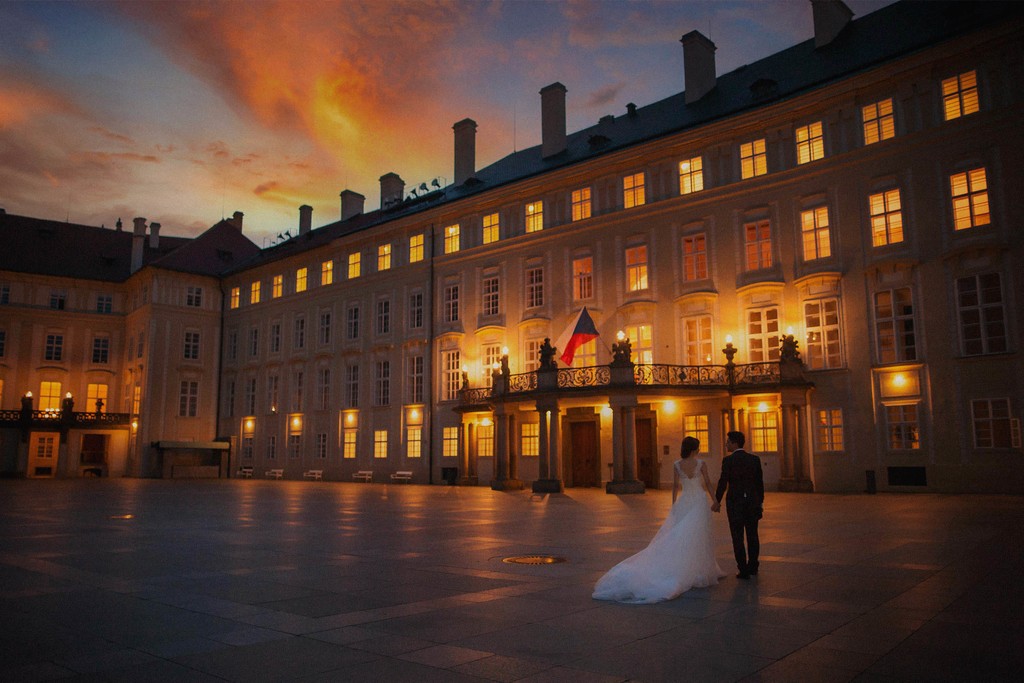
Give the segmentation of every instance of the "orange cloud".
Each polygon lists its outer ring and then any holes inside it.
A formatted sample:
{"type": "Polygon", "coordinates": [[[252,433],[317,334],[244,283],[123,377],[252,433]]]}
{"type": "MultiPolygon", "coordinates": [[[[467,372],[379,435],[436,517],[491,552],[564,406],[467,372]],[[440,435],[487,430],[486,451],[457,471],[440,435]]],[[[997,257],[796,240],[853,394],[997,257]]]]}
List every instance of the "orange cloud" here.
{"type": "Polygon", "coordinates": [[[0,127],[12,127],[40,117],[53,114],[66,115],[81,114],[79,108],[69,99],[59,93],[29,82],[14,82],[10,83],[0,83],[0,127]]]}

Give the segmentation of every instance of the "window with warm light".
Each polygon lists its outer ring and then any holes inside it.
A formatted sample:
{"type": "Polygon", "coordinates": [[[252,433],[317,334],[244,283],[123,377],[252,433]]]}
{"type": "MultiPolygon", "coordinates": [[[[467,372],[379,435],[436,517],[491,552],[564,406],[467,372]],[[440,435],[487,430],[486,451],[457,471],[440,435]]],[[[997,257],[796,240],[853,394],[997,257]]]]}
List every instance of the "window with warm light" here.
{"type": "Polygon", "coordinates": [[[494,453],[494,425],[488,421],[484,423],[480,423],[477,427],[477,457],[493,457],[494,453]]]}
{"type": "Polygon", "coordinates": [[[804,261],[809,261],[824,258],[831,256],[830,230],[828,210],[826,206],[822,206],[801,212],[801,225],[803,252],[804,261]]]}
{"type": "Polygon", "coordinates": [[[871,225],[872,245],[878,247],[899,243],[903,241],[903,223],[900,191],[898,188],[869,195],[869,209],[871,225]]]}
{"type": "Polygon", "coordinates": [[[524,354],[522,358],[522,366],[523,372],[534,372],[538,370],[540,366],[540,352],[543,342],[540,338],[532,338],[524,340],[524,354]]]}
{"type": "Polygon", "coordinates": [[[542,200],[529,203],[525,205],[525,233],[531,233],[541,231],[544,227],[544,209],[542,200]]]}
{"type": "Polygon", "coordinates": [[[543,267],[536,266],[527,268],[525,272],[525,283],[526,287],[525,292],[526,296],[525,305],[527,309],[538,308],[544,306],[545,302],[545,284],[544,271],[543,267]]]}
{"type": "Polygon", "coordinates": [[[442,383],[442,391],[441,400],[450,401],[458,398],[462,383],[461,354],[459,350],[442,351],[441,365],[443,374],[442,383]]]}
{"type": "Polygon", "coordinates": [[[343,438],[342,455],[343,459],[355,459],[357,454],[356,448],[357,444],[357,430],[353,429],[345,429],[343,433],[343,438]]]}
{"type": "Polygon", "coordinates": [[[826,298],[804,302],[804,320],[806,335],[806,346],[805,361],[809,369],[815,370],[841,368],[844,364],[841,340],[840,313],[839,300],[835,298],[826,298]]]}
{"type": "Polygon", "coordinates": [[[375,459],[386,459],[388,456],[388,434],[387,430],[374,430],[374,438],[373,455],[375,459]]]}
{"type": "Polygon", "coordinates": [[[647,249],[646,245],[639,245],[626,249],[625,257],[626,263],[627,287],[628,291],[632,292],[646,290],[648,287],[648,264],[647,249]]]}
{"type": "Polygon", "coordinates": [[[61,401],[63,397],[61,391],[62,386],[61,382],[51,381],[41,381],[38,400],[38,410],[43,411],[56,411],[61,409],[61,401]]]}
{"type": "Polygon", "coordinates": [[[746,271],[753,271],[770,268],[773,263],[772,250],[773,252],[771,224],[768,219],[744,224],[744,238],[746,271]]]}
{"type": "Polygon", "coordinates": [[[280,298],[283,294],[283,275],[275,275],[272,279],[272,299],[280,298]]]}
{"type": "Polygon", "coordinates": [[[892,450],[916,450],[920,449],[918,404],[885,405],[885,413],[888,447],[892,450]]]}
{"type": "Polygon", "coordinates": [[[229,300],[229,307],[232,309],[237,309],[240,304],[240,287],[234,287],[230,289],[229,300]]]}
{"type": "Polygon", "coordinates": [[[495,212],[484,216],[482,223],[482,243],[486,245],[500,240],[500,222],[499,213],[495,212]]]}
{"type": "Polygon", "coordinates": [[[500,308],[500,283],[498,275],[488,275],[483,278],[481,285],[481,294],[482,298],[481,313],[485,316],[495,316],[499,314],[500,308]]]}
{"type": "Polygon", "coordinates": [[[746,179],[767,174],[766,145],[764,138],[741,144],[740,149],[741,178],[746,179]]]}
{"type": "Polygon", "coordinates": [[[893,101],[890,97],[883,100],[863,106],[861,110],[864,140],[864,144],[868,145],[895,137],[893,101]]]}
{"type": "Polygon", "coordinates": [[[418,426],[406,428],[406,456],[409,458],[420,458],[422,454],[422,428],[418,426]]]}
{"type": "Polygon", "coordinates": [[[459,427],[444,427],[442,431],[442,457],[457,457],[459,454],[459,427]]]}
{"type": "Polygon", "coordinates": [[[623,206],[627,209],[645,204],[645,174],[642,172],[625,176],[622,181],[623,185],[623,206]]]}
{"type": "Polygon", "coordinates": [[[593,278],[593,260],[591,256],[582,256],[573,259],[572,267],[573,269],[573,296],[576,301],[591,299],[594,295],[593,278]]]}
{"type": "Polygon", "coordinates": [[[627,325],[624,329],[625,334],[631,343],[631,361],[640,365],[648,365],[653,364],[653,343],[652,326],[649,324],[641,324],[637,325],[627,325]]]}
{"type": "Polygon", "coordinates": [[[755,453],[774,452],[778,450],[778,414],[775,409],[765,410],[753,410],[749,412],[750,445],[755,453]]]}
{"type": "Polygon", "coordinates": [[[951,175],[950,180],[954,225],[956,231],[990,224],[990,214],[986,172],[985,168],[979,168],[964,172],[951,175]]]}
{"type": "Polygon", "coordinates": [[[184,380],[180,382],[179,403],[178,417],[196,417],[198,414],[198,390],[199,382],[190,380],[184,380]]]}
{"type": "Polygon", "coordinates": [[[444,254],[451,254],[460,251],[460,224],[455,224],[444,227],[444,254]]]}
{"type": "Polygon", "coordinates": [[[979,108],[979,97],[976,71],[972,70],[950,78],[944,79],[941,84],[944,116],[946,122],[977,112],[979,108]]]}
{"type": "Polygon", "coordinates": [[[318,368],[317,373],[317,388],[316,386],[318,408],[321,410],[328,410],[331,406],[331,372],[330,368],[318,368]]]}
{"type": "Polygon", "coordinates": [[[535,457],[539,456],[539,423],[523,423],[521,426],[521,456],[526,457],[535,457]]]}
{"type": "Polygon", "coordinates": [[[684,195],[701,191],[704,189],[703,173],[703,158],[698,156],[690,159],[686,159],[680,162],[679,167],[679,190],[681,195],[684,195]]]}
{"type": "Polygon", "coordinates": [[[1021,448],[1021,435],[1020,420],[1012,416],[1010,400],[1006,398],[988,398],[971,400],[971,411],[973,424],[974,444],[975,448],[1021,448]]]}
{"type": "Polygon", "coordinates": [[[348,408],[357,408],[359,404],[359,384],[360,366],[357,364],[351,364],[346,366],[346,404],[348,408]]]}
{"type": "Polygon", "coordinates": [[[350,304],[346,310],[346,338],[349,340],[355,340],[359,338],[360,334],[360,308],[358,304],[350,304]]]}
{"type": "Polygon", "coordinates": [[[44,349],[44,361],[63,361],[63,350],[64,334],[51,333],[46,335],[44,349]]]}
{"type": "Polygon", "coordinates": [[[959,278],[956,281],[956,293],[960,327],[961,347],[963,354],[968,356],[1006,352],[1008,348],[1006,321],[1007,317],[1002,288],[1002,279],[999,273],[994,272],[959,278]]]}
{"type": "Polygon", "coordinates": [[[700,446],[698,453],[700,455],[706,455],[709,451],[710,446],[709,439],[709,420],[707,414],[692,414],[683,416],[683,426],[684,436],[691,436],[699,440],[700,446]]]}
{"type": "Polygon", "coordinates": [[[586,219],[591,217],[592,212],[591,199],[591,188],[587,187],[572,191],[571,196],[571,205],[572,221],[577,221],[586,219]]]}
{"type": "Polygon", "coordinates": [[[407,364],[409,381],[408,384],[408,398],[409,402],[414,404],[423,403],[424,399],[424,356],[420,355],[413,355],[408,358],[407,364]]]}
{"type": "Polygon", "coordinates": [[[819,121],[803,126],[797,127],[795,133],[797,153],[797,164],[803,164],[824,158],[823,133],[823,124],[819,121]]]}
{"type": "Polygon", "coordinates": [[[321,277],[320,282],[321,286],[325,286],[333,284],[333,280],[334,264],[333,260],[328,260],[321,263],[321,277]]]}
{"type": "Polygon", "coordinates": [[[890,290],[877,291],[874,295],[874,315],[878,363],[886,363],[912,361],[917,359],[914,309],[912,292],[909,286],[890,290]]]}
{"type": "Polygon", "coordinates": [[[747,310],[747,340],[750,362],[754,363],[775,361],[779,360],[780,344],[780,330],[779,307],[752,308],[747,310]]]}
{"type": "Polygon", "coordinates": [[[708,277],[708,266],[706,239],[705,233],[684,236],[682,240],[683,270],[683,278],[687,281],[703,280],[708,277]]]}
{"type": "Polygon", "coordinates": [[[683,322],[684,361],[686,365],[695,366],[712,364],[714,356],[712,329],[712,318],[709,314],[684,317],[683,322]]]}
{"type": "Polygon", "coordinates": [[[494,343],[483,344],[481,356],[482,361],[481,374],[481,385],[489,388],[493,386],[493,372],[495,365],[500,363],[501,353],[501,348],[500,344],[494,343]]]}
{"type": "Polygon", "coordinates": [[[306,291],[308,278],[308,269],[304,267],[296,269],[295,282],[295,292],[298,293],[306,291]]]}
{"type": "Polygon", "coordinates": [[[843,417],[841,408],[818,409],[816,428],[818,451],[839,452],[844,451],[843,438],[843,417]]]}
{"type": "Polygon", "coordinates": [[[261,293],[261,281],[256,281],[251,283],[250,288],[250,304],[256,304],[260,303],[261,293]]]}
{"type": "Polygon", "coordinates": [[[574,355],[571,367],[575,368],[590,367],[596,366],[596,355],[597,347],[596,340],[592,339],[579,347],[574,355]]]}
{"type": "Polygon", "coordinates": [[[389,242],[389,244],[378,245],[377,256],[377,268],[378,272],[386,271],[391,269],[391,256],[392,246],[389,242]]]}
{"type": "Polygon", "coordinates": [[[361,252],[353,252],[348,255],[348,265],[347,276],[349,280],[359,278],[361,274],[361,252]]]}
{"type": "Polygon", "coordinates": [[[409,263],[416,263],[422,261],[424,258],[424,235],[422,234],[411,235],[409,239],[409,263]]]}
{"type": "Polygon", "coordinates": [[[460,317],[459,302],[460,288],[458,284],[451,284],[444,287],[443,294],[443,308],[442,306],[443,321],[447,323],[458,322],[460,317]]]}
{"type": "MultiPolygon", "coordinates": [[[[87,385],[86,406],[85,410],[96,410],[97,401],[102,400],[109,410],[108,397],[108,384],[90,383],[87,385]]],[[[102,409],[96,411],[102,413],[102,409]]]]}

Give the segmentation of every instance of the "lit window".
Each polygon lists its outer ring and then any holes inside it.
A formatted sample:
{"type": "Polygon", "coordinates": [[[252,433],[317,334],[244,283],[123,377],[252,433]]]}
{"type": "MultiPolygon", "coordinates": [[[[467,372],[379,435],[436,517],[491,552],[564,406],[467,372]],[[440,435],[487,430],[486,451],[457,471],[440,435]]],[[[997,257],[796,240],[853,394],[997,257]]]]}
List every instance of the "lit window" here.
{"type": "Polygon", "coordinates": [[[62,399],[61,389],[63,385],[59,382],[42,381],[40,387],[38,409],[42,411],[55,411],[60,409],[60,403],[62,399]]]}
{"type": "Polygon", "coordinates": [[[573,261],[573,295],[575,300],[585,300],[593,297],[593,262],[592,257],[588,256],[575,258],[573,261]]]}
{"type": "Polygon", "coordinates": [[[597,350],[596,340],[592,339],[578,348],[573,358],[572,367],[577,368],[588,367],[592,367],[596,366],[596,348],[597,350]]]}
{"type": "Polygon", "coordinates": [[[823,133],[823,129],[821,121],[796,128],[797,160],[799,165],[824,158],[823,133]]]}
{"type": "Polygon", "coordinates": [[[540,365],[540,350],[543,343],[540,338],[524,340],[524,353],[522,358],[523,372],[534,372],[538,370],[540,365]]]}
{"type": "Polygon", "coordinates": [[[102,412],[102,409],[97,407],[97,402],[102,400],[105,405],[108,401],[108,385],[104,384],[97,384],[91,383],[87,385],[87,395],[86,404],[88,407],[96,409],[96,412],[102,412]]]}
{"type": "Polygon", "coordinates": [[[895,137],[895,130],[893,108],[893,100],[889,98],[862,107],[862,113],[864,140],[865,146],[895,137]]]}
{"type": "Polygon", "coordinates": [[[999,273],[987,273],[956,279],[956,290],[960,327],[962,350],[965,355],[977,355],[1004,352],[1008,350],[1006,327],[1006,314],[999,273]]]}
{"type": "Polygon", "coordinates": [[[713,358],[712,319],[711,315],[698,315],[684,318],[683,322],[685,365],[695,366],[710,364],[713,358]]]}
{"type": "Polygon", "coordinates": [[[876,292],[874,296],[874,309],[878,359],[878,363],[887,363],[912,361],[917,359],[913,298],[909,287],[876,292]]]}
{"type": "Polygon", "coordinates": [[[236,309],[239,307],[240,299],[240,287],[233,287],[230,291],[230,301],[229,305],[231,309],[236,309]]]}
{"type": "Polygon", "coordinates": [[[496,242],[500,239],[500,222],[498,213],[491,213],[483,217],[482,241],[484,245],[496,242]]]}
{"type": "Polygon", "coordinates": [[[708,278],[707,261],[706,237],[703,232],[699,234],[684,236],[682,245],[683,259],[683,274],[684,280],[691,281],[704,279],[708,278]]]}
{"type": "Polygon", "coordinates": [[[948,121],[979,111],[979,102],[976,72],[972,70],[961,75],[942,80],[942,89],[944,113],[945,120],[948,121]]]}
{"type": "Polygon", "coordinates": [[[534,457],[539,456],[539,423],[523,423],[521,426],[521,456],[526,457],[534,457]]]}
{"type": "Polygon", "coordinates": [[[261,281],[256,281],[251,283],[250,290],[250,304],[257,304],[260,302],[261,294],[261,281]]]}
{"type": "Polygon", "coordinates": [[[308,269],[304,267],[296,270],[295,285],[295,290],[297,293],[306,291],[307,287],[308,269]]]}
{"type": "Polygon", "coordinates": [[[356,459],[356,447],[357,443],[356,439],[357,435],[357,430],[351,429],[345,429],[343,435],[343,446],[342,457],[345,459],[356,459]]]}
{"type": "Polygon", "coordinates": [[[361,274],[361,252],[355,252],[348,255],[348,272],[347,276],[349,280],[359,278],[361,274]]]}
{"type": "Polygon", "coordinates": [[[272,298],[280,298],[283,293],[283,275],[275,275],[272,280],[272,298]]]}
{"type": "Polygon", "coordinates": [[[179,406],[178,417],[196,417],[198,414],[198,382],[194,381],[183,381],[180,383],[179,406]]]}
{"type": "Polygon", "coordinates": [[[749,420],[751,436],[750,443],[754,452],[774,452],[778,450],[778,413],[774,410],[764,412],[756,411],[749,412],[749,420]]]}
{"type": "Polygon", "coordinates": [[[526,308],[537,308],[543,306],[545,302],[544,275],[544,269],[540,267],[527,268],[525,275],[526,285],[526,308]]]}
{"type": "Polygon", "coordinates": [[[836,452],[843,451],[843,423],[842,410],[837,408],[817,410],[817,424],[818,450],[836,452]]]}
{"type": "Polygon", "coordinates": [[[460,430],[458,427],[444,427],[442,434],[442,457],[458,457],[459,434],[460,430]]]}
{"type": "Polygon", "coordinates": [[[746,271],[752,271],[772,267],[772,239],[770,222],[765,220],[744,224],[744,230],[746,261],[746,271]]]}
{"type": "Polygon", "coordinates": [[[709,424],[708,415],[696,414],[694,415],[685,415],[683,422],[685,435],[699,439],[700,447],[698,454],[707,454],[709,451],[709,424]]]}
{"type": "Polygon", "coordinates": [[[444,230],[444,250],[445,254],[457,253],[460,249],[460,226],[457,224],[447,226],[444,230]]]}
{"type": "Polygon", "coordinates": [[[1021,448],[1020,420],[1012,417],[1009,398],[999,399],[976,399],[971,401],[974,438],[975,448],[1021,448]]]}
{"type": "Polygon", "coordinates": [[[489,388],[493,386],[493,372],[495,365],[500,363],[501,353],[501,346],[498,344],[487,344],[482,347],[482,366],[481,370],[483,386],[489,388]]]}
{"type": "Polygon", "coordinates": [[[890,405],[885,407],[886,421],[888,436],[888,445],[891,450],[916,450],[920,448],[918,418],[918,406],[914,404],[907,404],[903,405],[890,405]]]}
{"type": "Polygon", "coordinates": [[[900,192],[899,188],[869,195],[869,205],[872,239],[872,246],[877,247],[903,242],[903,223],[900,192]]]}
{"type": "Polygon", "coordinates": [[[623,177],[623,202],[624,208],[631,208],[645,204],[645,181],[644,172],[634,174],[623,177]]]}
{"type": "Polygon", "coordinates": [[[588,187],[575,190],[571,193],[571,198],[572,220],[575,221],[586,219],[591,217],[591,189],[588,187]]]}
{"type": "Polygon", "coordinates": [[[424,234],[418,234],[410,237],[409,242],[409,262],[414,263],[422,261],[424,257],[424,234]]]}
{"type": "Polygon", "coordinates": [[[831,255],[829,222],[828,211],[827,207],[824,206],[801,212],[801,220],[803,255],[805,261],[809,261],[822,258],[826,258],[831,255]]]}
{"type": "Polygon", "coordinates": [[[950,178],[952,200],[955,230],[960,230],[989,224],[990,219],[986,172],[984,168],[978,168],[967,172],[954,174],[950,178]]]}
{"type": "Polygon", "coordinates": [[[644,325],[630,325],[625,327],[624,331],[626,336],[631,341],[631,361],[640,365],[648,365],[653,364],[653,349],[652,326],[648,324],[644,325]]]}
{"type": "Polygon", "coordinates": [[[477,430],[477,457],[492,457],[494,454],[494,426],[492,422],[491,424],[479,424],[477,430]]]}
{"type": "Polygon", "coordinates": [[[500,290],[499,279],[496,275],[484,277],[482,284],[482,314],[485,316],[495,316],[499,314],[500,298],[500,290]]]}
{"type": "Polygon", "coordinates": [[[527,204],[525,208],[525,229],[526,233],[537,232],[543,230],[544,225],[543,220],[543,201],[535,201],[527,204]]]}
{"type": "Polygon", "coordinates": [[[648,289],[648,273],[647,250],[646,245],[642,245],[626,249],[627,291],[640,291],[648,289]]]}
{"type": "Polygon", "coordinates": [[[408,427],[406,431],[407,438],[406,445],[407,449],[406,454],[408,458],[420,458],[422,453],[422,427],[408,427]]]}
{"type": "Polygon", "coordinates": [[[839,368],[843,366],[839,305],[838,298],[830,298],[804,302],[804,320],[807,337],[805,362],[811,370],[839,368]]]}
{"type": "Polygon", "coordinates": [[[461,353],[457,350],[447,351],[442,353],[443,382],[441,399],[448,401],[456,399],[462,386],[461,353]]]}
{"type": "Polygon", "coordinates": [[[388,454],[388,432],[385,430],[374,430],[374,458],[380,459],[387,458],[388,454]]]}
{"type": "Polygon", "coordinates": [[[457,322],[459,319],[459,284],[453,284],[445,287],[443,293],[443,320],[447,323],[457,322]]]}
{"type": "Polygon", "coordinates": [[[680,194],[683,195],[698,192],[704,189],[703,176],[703,168],[702,157],[695,157],[695,158],[684,160],[679,164],[679,174],[680,194]]]}
{"type": "Polygon", "coordinates": [[[377,262],[377,271],[388,271],[391,267],[391,251],[392,249],[391,244],[378,245],[377,262]]]}
{"type": "Polygon", "coordinates": [[[747,309],[747,333],[750,356],[750,361],[754,363],[775,361],[779,360],[780,338],[780,330],[779,311],[778,307],[768,307],[764,308],[747,309]]]}
{"type": "Polygon", "coordinates": [[[187,360],[198,360],[200,352],[200,333],[193,331],[187,331],[184,333],[183,352],[183,358],[187,360]]]}
{"type": "Polygon", "coordinates": [[[743,180],[758,176],[765,175],[767,171],[766,148],[765,139],[759,139],[739,145],[740,146],[741,176],[743,180]]]}
{"type": "Polygon", "coordinates": [[[321,285],[324,286],[329,285],[333,283],[333,267],[334,265],[333,260],[328,260],[321,263],[321,285]]]}

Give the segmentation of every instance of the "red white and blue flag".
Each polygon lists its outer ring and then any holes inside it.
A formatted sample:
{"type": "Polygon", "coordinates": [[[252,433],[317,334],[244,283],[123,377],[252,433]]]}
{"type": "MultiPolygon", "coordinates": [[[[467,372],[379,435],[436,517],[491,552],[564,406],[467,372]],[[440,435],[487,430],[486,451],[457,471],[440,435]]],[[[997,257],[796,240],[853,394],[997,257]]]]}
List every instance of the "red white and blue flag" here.
{"type": "Polygon", "coordinates": [[[595,325],[585,306],[575,319],[556,341],[556,347],[562,350],[559,359],[567,366],[571,366],[576,351],[583,345],[599,336],[595,325]]]}

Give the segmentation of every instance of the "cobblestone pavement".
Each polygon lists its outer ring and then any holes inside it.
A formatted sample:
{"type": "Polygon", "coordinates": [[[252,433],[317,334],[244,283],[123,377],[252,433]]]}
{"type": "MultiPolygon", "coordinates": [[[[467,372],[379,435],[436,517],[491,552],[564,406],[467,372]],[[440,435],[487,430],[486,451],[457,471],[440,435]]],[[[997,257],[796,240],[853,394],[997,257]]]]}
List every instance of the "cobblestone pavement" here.
{"type": "MultiPolygon", "coordinates": [[[[647,544],[670,506],[668,491],[617,497],[589,488],[548,496],[462,487],[247,480],[200,481],[90,480],[0,480],[0,679],[7,681],[532,681],[1015,681],[1024,667],[1024,498],[1008,496],[956,495],[829,495],[769,493],[762,528],[761,574],[747,583],[729,576],[712,588],[692,590],[675,600],[645,607],[592,601],[592,584],[608,567],[647,544]],[[503,558],[523,555],[557,556],[565,563],[534,565],[504,563],[503,558]]],[[[716,547],[722,569],[733,570],[725,514],[714,517],[716,547]]]]}

